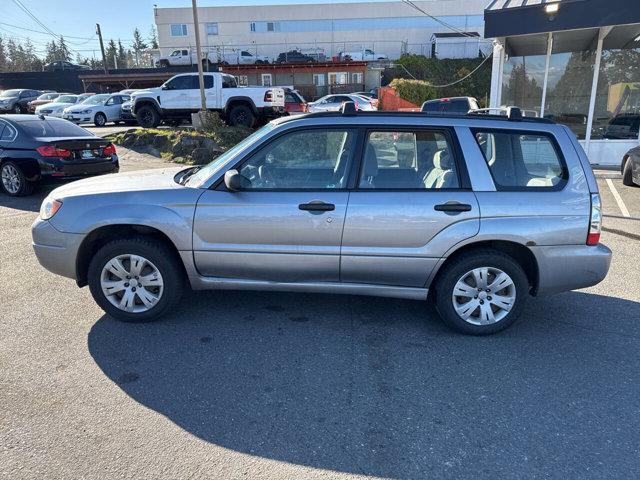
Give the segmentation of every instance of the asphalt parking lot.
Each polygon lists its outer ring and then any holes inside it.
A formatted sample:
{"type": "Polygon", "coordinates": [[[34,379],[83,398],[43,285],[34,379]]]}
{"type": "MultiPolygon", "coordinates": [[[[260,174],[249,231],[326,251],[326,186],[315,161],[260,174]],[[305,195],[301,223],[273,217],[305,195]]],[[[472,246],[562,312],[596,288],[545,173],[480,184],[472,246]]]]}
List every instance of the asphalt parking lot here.
{"type": "MultiPolygon", "coordinates": [[[[492,337],[474,338],[453,334],[440,323],[432,307],[421,302],[360,297],[301,294],[233,292],[188,293],[180,309],[159,323],[135,325],[117,322],[102,314],[86,290],[39,267],[32,250],[30,228],[46,190],[21,200],[0,196],[0,478],[276,478],[340,478],[363,477],[420,478],[637,478],[640,474],[640,222],[640,188],[624,187],[614,171],[599,179],[606,214],[603,240],[615,253],[607,280],[594,287],[545,298],[531,298],[522,319],[510,329],[492,337]]],[[[164,166],[161,160],[122,152],[123,170],[164,166]]]]}

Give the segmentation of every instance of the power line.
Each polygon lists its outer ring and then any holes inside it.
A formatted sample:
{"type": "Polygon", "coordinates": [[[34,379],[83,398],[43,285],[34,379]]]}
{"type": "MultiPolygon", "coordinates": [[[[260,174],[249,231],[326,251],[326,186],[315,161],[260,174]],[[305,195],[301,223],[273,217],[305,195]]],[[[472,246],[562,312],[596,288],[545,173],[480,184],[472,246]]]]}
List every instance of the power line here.
{"type": "MultiPolygon", "coordinates": [[[[11,24],[4,22],[0,22],[0,25],[2,25],[13,28],[31,32],[33,33],[37,33],[46,35],[50,35],[50,33],[44,31],[32,29],[11,24]]],[[[65,39],[72,38],[70,39],[87,40],[92,40],[96,38],[95,35],[92,37],[79,37],[73,36],[63,35],[65,39]]],[[[56,34],[56,39],[58,36],[56,34]]]]}
{"type": "Polygon", "coordinates": [[[444,26],[449,29],[456,32],[461,34],[467,37],[476,37],[476,35],[469,33],[458,28],[446,22],[435,16],[430,14],[423,9],[417,5],[411,0],[402,0],[402,4],[403,3],[411,7],[444,26]]]}

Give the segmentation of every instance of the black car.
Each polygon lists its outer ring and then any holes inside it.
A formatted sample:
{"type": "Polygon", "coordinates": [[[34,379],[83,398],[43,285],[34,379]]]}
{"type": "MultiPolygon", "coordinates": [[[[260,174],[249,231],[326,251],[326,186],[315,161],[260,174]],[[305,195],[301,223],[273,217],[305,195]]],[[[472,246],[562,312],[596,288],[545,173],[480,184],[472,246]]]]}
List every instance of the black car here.
{"type": "Polygon", "coordinates": [[[623,157],[621,165],[622,180],[624,185],[629,186],[640,186],[640,145],[639,147],[635,147],[628,151],[623,157]]]}
{"type": "Polygon", "coordinates": [[[27,113],[28,109],[28,104],[44,93],[38,90],[26,89],[9,89],[0,93],[0,113],[27,113]]]}
{"type": "Polygon", "coordinates": [[[88,176],[118,172],[119,166],[115,146],[107,140],[97,137],[90,132],[68,121],[53,117],[26,115],[7,115],[0,118],[0,184],[4,192],[12,196],[21,196],[30,194],[37,182],[44,182],[80,178],[88,176]]]}
{"type": "Polygon", "coordinates": [[[44,71],[58,71],[81,70],[89,70],[92,68],[87,65],[76,64],[66,61],[55,61],[44,66],[44,71]]]}
{"type": "Polygon", "coordinates": [[[448,98],[443,98],[425,101],[421,108],[422,112],[434,114],[465,114],[470,110],[478,110],[478,105],[476,99],[472,97],[452,97],[448,98]]]}
{"type": "Polygon", "coordinates": [[[292,51],[284,52],[280,53],[274,63],[315,63],[317,60],[313,56],[307,55],[297,50],[290,50],[292,51]]]}

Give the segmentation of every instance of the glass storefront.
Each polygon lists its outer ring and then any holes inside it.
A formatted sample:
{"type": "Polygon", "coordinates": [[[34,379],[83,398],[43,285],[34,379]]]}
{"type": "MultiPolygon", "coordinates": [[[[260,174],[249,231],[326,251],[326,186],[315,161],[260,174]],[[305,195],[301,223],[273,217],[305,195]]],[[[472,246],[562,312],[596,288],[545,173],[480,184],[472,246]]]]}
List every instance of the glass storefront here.
{"type": "Polygon", "coordinates": [[[502,103],[506,105],[517,105],[524,109],[536,111],[539,115],[542,98],[542,90],[545,68],[545,55],[530,55],[528,56],[517,56],[506,59],[504,65],[502,89],[502,103]]]}

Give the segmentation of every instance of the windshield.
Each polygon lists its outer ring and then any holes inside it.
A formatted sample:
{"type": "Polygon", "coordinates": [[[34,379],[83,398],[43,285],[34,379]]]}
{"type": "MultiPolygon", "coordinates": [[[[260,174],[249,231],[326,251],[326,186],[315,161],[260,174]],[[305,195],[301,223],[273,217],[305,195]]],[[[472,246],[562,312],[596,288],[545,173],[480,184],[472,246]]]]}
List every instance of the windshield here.
{"type": "Polygon", "coordinates": [[[56,103],[75,103],[77,100],[77,96],[73,95],[61,95],[56,101],[56,103]]]}
{"type": "Polygon", "coordinates": [[[111,95],[109,94],[100,94],[98,95],[94,95],[89,97],[82,102],[82,104],[93,105],[104,104],[106,101],[111,95]]]}
{"type": "Polygon", "coordinates": [[[239,143],[219,156],[215,160],[204,166],[188,179],[186,186],[198,188],[208,179],[214,174],[228,161],[250,146],[255,144],[271,131],[275,128],[275,124],[269,123],[249,136],[239,143]]]}
{"type": "Polygon", "coordinates": [[[41,100],[49,100],[56,99],[56,98],[61,95],[57,93],[46,93],[41,95],[36,99],[41,100]]]}
{"type": "Polygon", "coordinates": [[[18,89],[11,89],[13,90],[8,90],[3,92],[0,94],[0,98],[11,98],[19,96],[20,90],[18,89]]]}

